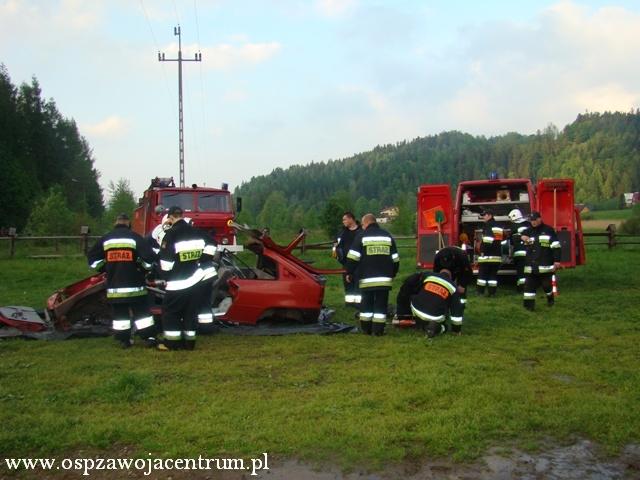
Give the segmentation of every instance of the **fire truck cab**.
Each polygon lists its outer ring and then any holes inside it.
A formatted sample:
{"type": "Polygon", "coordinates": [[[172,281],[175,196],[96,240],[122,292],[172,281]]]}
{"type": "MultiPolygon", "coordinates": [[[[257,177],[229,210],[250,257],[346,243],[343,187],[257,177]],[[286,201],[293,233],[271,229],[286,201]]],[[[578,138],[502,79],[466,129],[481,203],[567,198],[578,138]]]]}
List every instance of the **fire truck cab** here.
{"type": "Polygon", "coordinates": [[[149,187],[139,200],[139,205],[135,210],[132,225],[133,230],[144,236],[150,233],[161,222],[164,215],[172,205],[183,208],[184,216],[190,218],[195,227],[204,230],[216,241],[220,248],[224,248],[230,251],[241,251],[243,246],[237,245],[235,231],[228,223],[236,217],[233,209],[231,195],[226,184],[220,189],[204,187],[200,187],[195,184],[191,187],[176,187],[173,178],[156,177],[152,179],[149,187]]]}
{"type": "MultiPolygon", "coordinates": [[[[490,209],[501,228],[512,230],[513,225],[508,216],[510,211],[517,208],[526,216],[533,211],[539,211],[544,222],[556,230],[562,246],[562,263],[564,267],[574,267],[585,263],[585,254],[580,215],[574,204],[574,183],[572,179],[543,179],[534,186],[529,179],[505,179],[493,178],[489,180],[467,181],[459,183],[455,196],[452,198],[450,184],[423,185],[419,187],[417,202],[417,221],[418,225],[417,248],[417,263],[420,268],[432,268],[435,254],[441,247],[457,245],[467,249],[476,270],[483,223],[479,216],[483,209],[490,209]]],[[[504,242],[501,274],[514,273],[512,266],[512,248],[510,242],[504,242]]]]}

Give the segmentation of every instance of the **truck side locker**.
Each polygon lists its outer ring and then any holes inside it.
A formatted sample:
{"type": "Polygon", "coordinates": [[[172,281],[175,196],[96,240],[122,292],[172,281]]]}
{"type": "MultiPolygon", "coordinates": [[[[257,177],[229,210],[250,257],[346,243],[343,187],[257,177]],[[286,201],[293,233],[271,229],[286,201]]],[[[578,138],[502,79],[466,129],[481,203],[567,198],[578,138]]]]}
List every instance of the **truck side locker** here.
{"type": "Polygon", "coordinates": [[[456,222],[454,218],[453,205],[450,186],[446,184],[437,184],[433,185],[424,185],[419,188],[417,199],[417,230],[418,236],[417,263],[420,268],[432,268],[436,251],[445,246],[455,245],[454,235],[456,222]]]}
{"type": "Polygon", "coordinates": [[[581,217],[580,210],[576,207],[574,207],[575,232],[576,250],[576,265],[584,265],[586,262],[586,255],[585,248],[582,225],[581,224],[581,217]]]}
{"type": "Polygon", "coordinates": [[[557,232],[562,248],[561,263],[566,267],[574,267],[576,263],[576,231],[574,197],[574,183],[572,179],[543,179],[537,183],[537,209],[541,214],[544,223],[553,227],[557,232]]]}

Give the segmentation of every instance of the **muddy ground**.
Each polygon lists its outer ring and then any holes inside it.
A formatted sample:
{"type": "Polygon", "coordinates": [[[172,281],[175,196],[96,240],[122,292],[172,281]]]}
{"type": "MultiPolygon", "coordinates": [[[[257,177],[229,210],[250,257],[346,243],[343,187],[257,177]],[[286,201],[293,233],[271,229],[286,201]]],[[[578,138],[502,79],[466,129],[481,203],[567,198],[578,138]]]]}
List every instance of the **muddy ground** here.
{"type": "MultiPolygon", "coordinates": [[[[0,469],[0,479],[28,479],[32,478],[56,480],[64,480],[88,478],[102,480],[120,479],[205,480],[247,480],[252,479],[275,480],[387,480],[396,479],[421,480],[574,480],[640,479],[640,445],[627,445],[619,455],[613,458],[604,456],[598,446],[588,440],[579,440],[570,445],[558,446],[548,446],[534,453],[529,453],[513,448],[492,448],[482,457],[471,463],[457,463],[445,458],[432,461],[411,462],[390,466],[381,471],[372,472],[361,468],[345,473],[333,465],[315,465],[295,460],[279,460],[269,457],[269,471],[262,470],[257,476],[251,476],[249,471],[157,471],[146,477],[142,471],[94,471],[88,476],[82,476],[82,472],[62,471],[9,473],[0,469]]],[[[85,452],[76,452],[68,457],[83,458],[99,457],[116,458],[130,458],[133,452],[125,447],[101,455],[85,452]]]]}

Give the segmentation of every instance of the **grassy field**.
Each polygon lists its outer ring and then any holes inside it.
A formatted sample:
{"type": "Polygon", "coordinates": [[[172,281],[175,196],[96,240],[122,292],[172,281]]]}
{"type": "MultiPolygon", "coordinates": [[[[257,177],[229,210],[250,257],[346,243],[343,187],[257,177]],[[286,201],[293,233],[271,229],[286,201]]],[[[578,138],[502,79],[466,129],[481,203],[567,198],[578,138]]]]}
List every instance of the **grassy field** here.
{"type": "MultiPolygon", "coordinates": [[[[56,342],[0,341],[0,443],[4,456],[57,456],[84,449],[108,451],[121,444],[144,456],[251,456],[265,451],[274,457],[333,462],[345,468],[365,465],[375,469],[388,464],[437,456],[451,456],[457,460],[471,460],[491,446],[514,445],[530,449],[550,438],[560,442],[582,437],[599,442],[612,454],[625,444],[640,441],[640,375],[638,305],[640,250],[592,248],[588,252],[588,266],[560,273],[558,303],[551,310],[541,303],[536,313],[526,312],[512,287],[502,287],[494,300],[470,295],[462,337],[446,336],[429,341],[410,330],[391,330],[383,339],[350,334],[328,336],[246,337],[219,335],[200,337],[196,352],[157,352],[137,346],[128,351],[118,350],[109,338],[56,342]]],[[[4,274],[0,289],[0,305],[19,304],[41,307],[49,293],[89,273],[82,260],[15,260],[0,260],[4,274]]],[[[337,310],[337,321],[351,321],[353,314],[342,306],[340,278],[330,277],[325,302],[337,310]]],[[[402,249],[401,278],[414,270],[415,249],[402,249]]],[[[307,254],[320,266],[336,266],[325,251],[307,254]]]]}

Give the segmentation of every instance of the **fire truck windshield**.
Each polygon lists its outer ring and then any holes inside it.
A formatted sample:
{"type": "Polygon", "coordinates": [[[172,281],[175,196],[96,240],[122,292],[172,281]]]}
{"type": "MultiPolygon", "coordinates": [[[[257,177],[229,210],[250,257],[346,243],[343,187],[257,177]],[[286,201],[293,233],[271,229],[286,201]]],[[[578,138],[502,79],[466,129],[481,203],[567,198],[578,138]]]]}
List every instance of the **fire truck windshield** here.
{"type": "Polygon", "coordinates": [[[202,192],[198,194],[198,210],[202,212],[231,212],[229,195],[225,193],[209,192],[202,192]]]}
{"type": "Polygon", "coordinates": [[[193,193],[189,192],[162,192],[162,203],[166,208],[170,208],[174,206],[177,206],[183,209],[183,211],[194,211],[194,198],[193,193]]]}

